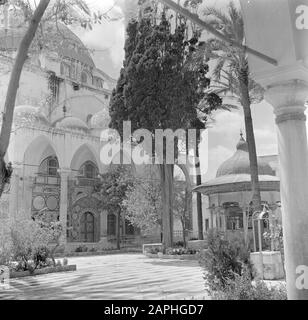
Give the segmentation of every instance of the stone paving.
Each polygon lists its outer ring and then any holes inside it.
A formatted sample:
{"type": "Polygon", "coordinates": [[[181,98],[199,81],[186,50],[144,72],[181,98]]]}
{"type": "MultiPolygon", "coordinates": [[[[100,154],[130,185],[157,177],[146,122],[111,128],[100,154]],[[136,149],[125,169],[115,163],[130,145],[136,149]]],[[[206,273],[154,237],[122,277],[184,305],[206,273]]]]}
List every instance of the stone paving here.
{"type": "Polygon", "coordinates": [[[117,255],[112,255],[88,257],[69,258],[69,264],[77,264],[77,272],[60,273],[44,275],[19,279],[10,279],[11,290],[0,291],[0,299],[27,299],[32,300],[43,299],[52,300],[56,299],[63,300],[69,299],[70,300],[87,299],[118,300],[126,299],[131,300],[164,300],[168,299],[172,300],[191,299],[208,299],[204,287],[204,282],[201,269],[197,261],[151,259],[139,254],[121,254],[117,255]]]}

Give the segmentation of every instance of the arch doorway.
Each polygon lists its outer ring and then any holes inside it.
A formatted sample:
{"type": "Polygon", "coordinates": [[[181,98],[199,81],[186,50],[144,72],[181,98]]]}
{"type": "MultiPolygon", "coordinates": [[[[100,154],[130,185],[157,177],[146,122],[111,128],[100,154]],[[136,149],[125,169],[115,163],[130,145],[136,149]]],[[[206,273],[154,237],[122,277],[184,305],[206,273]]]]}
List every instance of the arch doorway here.
{"type": "Polygon", "coordinates": [[[94,241],[94,216],[93,214],[89,212],[85,212],[81,217],[81,223],[80,227],[81,227],[80,231],[81,239],[82,242],[88,242],[93,243],[94,241]]]}

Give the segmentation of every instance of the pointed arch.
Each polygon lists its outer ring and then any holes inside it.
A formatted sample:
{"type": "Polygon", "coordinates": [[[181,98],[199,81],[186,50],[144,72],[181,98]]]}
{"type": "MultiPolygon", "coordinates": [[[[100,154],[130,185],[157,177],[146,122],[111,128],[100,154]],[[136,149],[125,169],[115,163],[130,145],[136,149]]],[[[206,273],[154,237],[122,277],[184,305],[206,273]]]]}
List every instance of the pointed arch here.
{"type": "Polygon", "coordinates": [[[70,168],[73,170],[79,170],[85,163],[89,162],[93,163],[98,169],[100,173],[101,171],[101,165],[99,155],[94,148],[90,145],[86,143],[82,145],[74,152],[74,153],[70,162],[70,168]]]}
{"type": "Polygon", "coordinates": [[[62,162],[58,155],[56,148],[51,140],[50,140],[45,136],[40,136],[33,139],[33,140],[27,147],[24,153],[24,157],[23,162],[26,168],[31,168],[33,169],[29,171],[38,172],[39,167],[44,160],[50,157],[53,157],[57,159],[60,167],[61,167],[62,162]]]}

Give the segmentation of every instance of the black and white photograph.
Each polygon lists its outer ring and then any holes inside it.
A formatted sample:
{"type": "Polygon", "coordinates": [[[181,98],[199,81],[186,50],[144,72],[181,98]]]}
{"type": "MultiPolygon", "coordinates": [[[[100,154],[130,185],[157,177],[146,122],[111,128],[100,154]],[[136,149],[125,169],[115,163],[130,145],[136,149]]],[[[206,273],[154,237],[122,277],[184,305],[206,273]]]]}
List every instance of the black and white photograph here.
{"type": "Polygon", "coordinates": [[[97,301],[101,316],[125,316],[129,318],[179,317],[215,318],[218,312],[240,312],[236,300],[253,301],[308,300],[308,140],[307,136],[308,76],[308,0],[0,0],[0,305],[14,301],[97,301]]]}

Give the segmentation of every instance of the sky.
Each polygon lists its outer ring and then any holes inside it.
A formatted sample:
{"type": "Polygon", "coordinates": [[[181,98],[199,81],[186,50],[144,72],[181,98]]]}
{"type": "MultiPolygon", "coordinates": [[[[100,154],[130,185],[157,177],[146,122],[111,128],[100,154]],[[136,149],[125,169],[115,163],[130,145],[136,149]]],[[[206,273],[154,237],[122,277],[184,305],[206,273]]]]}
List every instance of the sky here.
{"type": "MultiPolygon", "coordinates": [[[[117,21],[109,22],[105,21],[102,25],[95,25],[93,31],[87,31],[80,29],[75,30],[86,46],[92,49],[96,49],[93,55],[94,60],[97,66],[113,77],[117,78],[123,62],[124,56],[123,48],[125,39],[125,23],[123,18],[117,21]]],[[[203,177],[205,181],[215,176],[218,166],[235,152],[235,147],[240,138],[240,131],[245,132],[244,119],[242,112],[239,110],[230,112],[223,111],[215,113],[215,121],[209,129],[209,150],[202,148],[202,155],[209,158],[208,173],[203,177]]],[[[258,155],[273,155],[278,153],[274,116],[272,107],[264,101],[259,104],[252,106],[252,112],[257,150],[258,155]]],[[[109,13],[111,17],[122,17],[124,14],[124,1],[133,1],[131,0],[86,0],[90,8],[94,11],[100,10],[102,12],[112,9],[109,13]]],[[[226,4],[227,0],[205,0],[206,4],[212,6],[222,7],[226,4]]]]}

